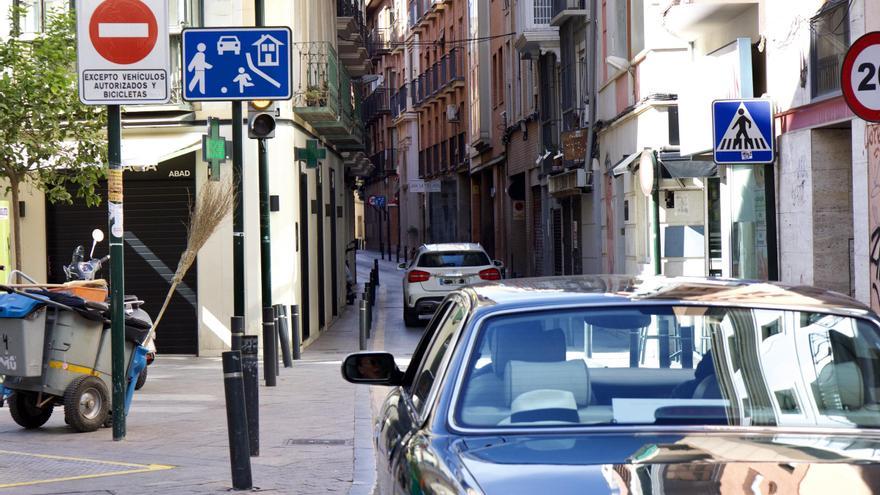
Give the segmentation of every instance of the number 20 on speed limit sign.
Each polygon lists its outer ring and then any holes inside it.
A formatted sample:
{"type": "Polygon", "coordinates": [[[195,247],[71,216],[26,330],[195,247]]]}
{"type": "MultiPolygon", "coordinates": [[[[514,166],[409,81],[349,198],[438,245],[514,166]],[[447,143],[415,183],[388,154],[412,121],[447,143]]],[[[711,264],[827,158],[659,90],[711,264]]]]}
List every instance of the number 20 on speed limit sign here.
{"type": "Polygon", "coordinates": [[[880,31],[866,34],[855,41],[849,49],[844,59],[841,71],[841,88],[845,100],[854,113],[859,117],[867,121],[880,122],[880,31]]]}

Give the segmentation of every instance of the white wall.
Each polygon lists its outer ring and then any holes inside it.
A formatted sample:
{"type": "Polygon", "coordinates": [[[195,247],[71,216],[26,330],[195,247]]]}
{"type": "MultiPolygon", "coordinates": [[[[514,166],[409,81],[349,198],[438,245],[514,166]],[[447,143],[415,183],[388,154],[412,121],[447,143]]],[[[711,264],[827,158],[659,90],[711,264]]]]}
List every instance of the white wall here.
{"type": "Polygon", "coordinates": [[[785,134],[779,137],[777,144],[780,156],[778,171],[778,226],[780,269],[780,279],[785,282],[800,284],[812,284],[814,279],[813,268],[813,220],[812,216],[813,190],[811,167],[811,142],[809,129],[785,134]]]}

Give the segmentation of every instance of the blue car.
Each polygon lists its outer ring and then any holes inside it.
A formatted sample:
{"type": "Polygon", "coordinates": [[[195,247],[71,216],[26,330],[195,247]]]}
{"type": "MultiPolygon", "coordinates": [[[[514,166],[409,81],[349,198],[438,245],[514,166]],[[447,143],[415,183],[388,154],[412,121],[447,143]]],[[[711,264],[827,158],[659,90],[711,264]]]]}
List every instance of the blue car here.
{"type": "Polygon", "coordinates": [[[392,387],[374,423],[379,494],[682,494],[703,493],[784,494],[804,492],[875,493],[880,490],[880,321],[870,309],[846,296],[809,287],[715,279],[584,277],[505,280],[457,289],[443,300],[404,371],[399,370],[391,354],[365,351],[348,356],[342,364],[342,377],[353,383],[392,387]]]}

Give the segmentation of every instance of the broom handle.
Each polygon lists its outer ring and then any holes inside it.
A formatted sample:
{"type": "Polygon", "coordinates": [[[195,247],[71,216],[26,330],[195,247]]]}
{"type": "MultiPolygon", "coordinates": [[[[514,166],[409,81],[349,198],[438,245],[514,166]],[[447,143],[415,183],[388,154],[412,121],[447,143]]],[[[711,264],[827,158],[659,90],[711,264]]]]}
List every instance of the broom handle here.
{"type": "Polygon", "coordinates": [[[161,308],[156,320],[154,321],[149,333],[147,337],[143,342],[148,342],[155,332],[155,330],[163,317],[166,310],[175,291],[178,284],[178,281],[173,281],[171,285],[161,308]]]}

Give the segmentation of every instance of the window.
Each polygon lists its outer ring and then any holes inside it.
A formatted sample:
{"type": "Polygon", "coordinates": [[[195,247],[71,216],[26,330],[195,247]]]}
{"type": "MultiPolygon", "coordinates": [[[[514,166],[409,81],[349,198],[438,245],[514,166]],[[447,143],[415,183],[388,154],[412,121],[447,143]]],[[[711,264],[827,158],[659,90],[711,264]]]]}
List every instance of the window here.
{"type": "Polygon", "coordinates": [[[467,251],[451,252],[430,252],[422,254],[418,262],[419,267],[433,268],[448,267],[466,267],[492,265],[489,259],[485,253],[477,251],[467,251]]]}
{"type": "Polygon", "coordinates": [[[643,50],[645,46],[644,5],[644,0],[630,0],[630,58],[634,57],[643,50]]]}
{"type": "Polygon", "coordinates": [[[842,62],[849,45],[849,20],[847,4],[846,0],[833,0],[825,4],[817,16],[811,20],[811,50],[810,54],[811,94],[814,98],[838,92],[840,88],[840,72],[842,62]]]}
{"type": "MultiPolygon", "coordinates": [[[[18,0],[13,2],[25,10],[19,20],[19,26],[21,34],[26,35],[39,33],[44,30],[47,20],[47,15],[60,10],[66,10],[69,4],[68,0],[18,0]]],[[[7,16],[7,11],[2,14],[7,16]]]]}
{"type": "Polygon", "coordinates": [[[488,318],[477,331],[474,350],[467,364],[454,416],[458,424],[480,427],[654,424],[760,426],[765,427],[880,428],[880,394],[877,389],[880,366],[880,329],[870,321],[844,316],[763,309],[658,305],[636,307],[560,309],[515,313],[488,318]]]}
{"type": "Polygon", "coordinates": [[[412,401],[414,406],[419,412],[423,411],[427,400],[438,379],[442,373],[441,365],[450,348],[454,335],[466,316],[466,309],[458,303],[451,303],[446,306],[447,310],[435,332],[432,340],[425,352],[413,382],[412,393],[412,401]]]}

